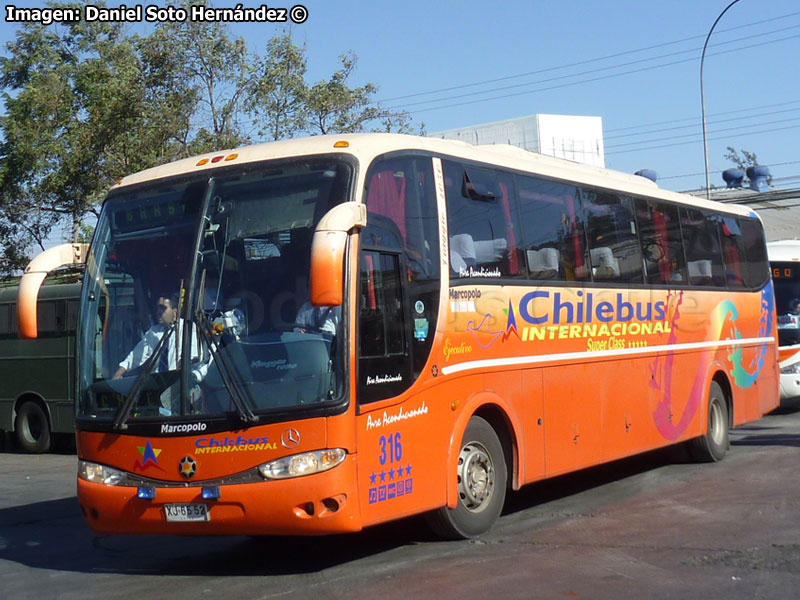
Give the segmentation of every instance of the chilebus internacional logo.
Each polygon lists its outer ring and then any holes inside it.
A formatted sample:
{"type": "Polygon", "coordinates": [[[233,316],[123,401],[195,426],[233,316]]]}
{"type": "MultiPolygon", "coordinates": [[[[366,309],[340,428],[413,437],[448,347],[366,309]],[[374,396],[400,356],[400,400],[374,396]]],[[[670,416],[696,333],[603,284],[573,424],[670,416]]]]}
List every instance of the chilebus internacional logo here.
{"type": "Polygon", "coordinates": [[[155,469],[164,472],[158,462],[158,457],[162,450],[158,448],[153,448],[149,440],[147,440],[145,446],[138,446],[137,449],[141,456],[141,459],[137,459],[134,465],[134,471],[142,472],[151,469],[155,469]]]}

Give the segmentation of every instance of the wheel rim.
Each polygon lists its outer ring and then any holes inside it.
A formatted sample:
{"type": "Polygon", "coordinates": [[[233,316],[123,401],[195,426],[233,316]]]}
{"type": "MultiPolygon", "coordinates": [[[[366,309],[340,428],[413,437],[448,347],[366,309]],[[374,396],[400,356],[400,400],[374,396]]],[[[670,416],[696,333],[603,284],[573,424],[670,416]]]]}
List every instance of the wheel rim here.
{"type": "Polygon", "coordinates": [[[720,445],[724,442],[725,428],[725,423],[723,423],[722,410],[719,400],[714,399],[711,404],[711,409],[709,415],[709,433],[712,440],[716,445],[720,445]]]}
{"type": "Polygon", "coordinates": [[[483,445],[476,442],[471,442],[464,445],[459,455],[458,472],[458,487],[460,500],[464,507],[473,512],[479,512],[485,509],[491,501],[495,485],[495,471],[492,459],[488,451],[483,445]]]}

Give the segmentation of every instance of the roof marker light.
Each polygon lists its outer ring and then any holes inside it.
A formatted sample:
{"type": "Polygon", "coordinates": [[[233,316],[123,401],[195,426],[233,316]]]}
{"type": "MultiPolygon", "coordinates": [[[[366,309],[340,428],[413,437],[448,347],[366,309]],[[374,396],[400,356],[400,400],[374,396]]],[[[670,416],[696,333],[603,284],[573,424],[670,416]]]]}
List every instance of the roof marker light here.
{"type": "Polygon", "coordinates": [[[196,163],[196,166],[201,166],[205,165],[209,163],[209,159],[207,158],[203,158],[205,159],[202,159],[196,163]]]}
{"type": "Polygon", "coordinates": [[[337,141],[333,144],[334,148],[348,148],[349,146],[349,142],[345,140],[339,140],[341,141],[337,141]]]}
{"type": "Polygon", "coordinates": [[[211,162],[214,163],[220,162],[224,157],[225,156],[220,155],[218,156],[216,156],[211,159],[211,162]]]}
{"type": "Polygon", "coordinates": [[[225,157],[225,161],[229,161],[234,160],[237,158],[238,158],[238,153],[234,153],[225,157]]]}

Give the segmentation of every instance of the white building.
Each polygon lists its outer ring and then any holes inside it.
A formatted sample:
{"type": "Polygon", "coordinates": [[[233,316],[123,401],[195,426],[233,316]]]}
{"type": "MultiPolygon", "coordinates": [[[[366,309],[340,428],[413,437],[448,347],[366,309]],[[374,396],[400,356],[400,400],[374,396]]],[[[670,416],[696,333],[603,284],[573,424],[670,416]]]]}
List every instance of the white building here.
{"type": "Polygon", "coordinates": [[[507,144],[543,154],[599,167],[605,167],[602,122],[602,117],[537,114],[523,117],[430,133],[429,137],[460,140],[476,145],[507,144]]]}

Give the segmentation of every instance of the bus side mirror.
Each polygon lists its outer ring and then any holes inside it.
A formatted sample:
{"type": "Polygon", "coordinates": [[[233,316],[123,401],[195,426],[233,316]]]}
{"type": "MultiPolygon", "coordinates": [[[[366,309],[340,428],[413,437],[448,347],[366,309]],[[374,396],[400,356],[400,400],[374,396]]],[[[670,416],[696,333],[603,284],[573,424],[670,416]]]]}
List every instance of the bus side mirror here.
{"type": "Polygon", "coordinates": [[[347,202],[333,208],[322,217],[314,232],[311,250],[310,289],[310,301],[313,306],[340,306],[343,301],[343,281],[344,263],[348,234],[352,230],[366,226],[367,216],[366,205],[347,202]]]}
{"type": "Polygon", "coordinates": [[[34,339],[38,338],[37,305],[39,289],[49,272],[61,266],[85,263],[88,248],[88,244],[77,244],[63,244],[44,251],[35,257],[28,265],[19,284],[17,299],[18,334],[21,339],[34,339]]]}

